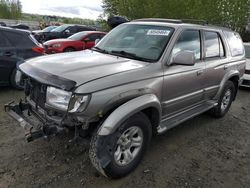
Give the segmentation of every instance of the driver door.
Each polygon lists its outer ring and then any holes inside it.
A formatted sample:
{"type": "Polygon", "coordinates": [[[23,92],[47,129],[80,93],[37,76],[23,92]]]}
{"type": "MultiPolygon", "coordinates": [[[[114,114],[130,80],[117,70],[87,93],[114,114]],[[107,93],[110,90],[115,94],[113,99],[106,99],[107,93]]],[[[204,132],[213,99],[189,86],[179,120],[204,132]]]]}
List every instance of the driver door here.
{"type": "Polygon", "coordinates": [[[201,51],[201,34],[200,30],[184,30],[180,35],[176,41],[171,54],[171,59],[176,54],[181,51],[187,50],[193,52],[196,60],[195,65],[191,66],[183,65],[175,65],[165,66],[164,74],[163,97],[163,118],[166,118],[190,108],[200,103],[204,100],[204,93],[205,73],[204,75],[205,68],[205,64],[202,60],[201,51]]]}

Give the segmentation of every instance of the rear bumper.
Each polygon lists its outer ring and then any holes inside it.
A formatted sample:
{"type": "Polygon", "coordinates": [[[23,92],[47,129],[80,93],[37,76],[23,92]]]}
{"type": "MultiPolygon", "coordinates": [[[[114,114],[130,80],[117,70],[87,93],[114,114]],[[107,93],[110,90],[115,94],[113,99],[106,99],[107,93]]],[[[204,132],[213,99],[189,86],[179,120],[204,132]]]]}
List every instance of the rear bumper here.
{"type": "Polygon", "coordinates": [[[59,127],[52,123],[47,122],[42,120],[43,119],[33,111],[31,105],[27,103],[20,101],[18,105],[13,102],[9,103],[4,106],[6,112],[14,119],[18,122],[20,126],[24,129],[25,133],[25,137],[28,143],[42,137],[47,137],[50,135],[56,134],[65,130],[65,128],[59,127]],[[30,120],[33,119],[33,121],[30,120]]]}

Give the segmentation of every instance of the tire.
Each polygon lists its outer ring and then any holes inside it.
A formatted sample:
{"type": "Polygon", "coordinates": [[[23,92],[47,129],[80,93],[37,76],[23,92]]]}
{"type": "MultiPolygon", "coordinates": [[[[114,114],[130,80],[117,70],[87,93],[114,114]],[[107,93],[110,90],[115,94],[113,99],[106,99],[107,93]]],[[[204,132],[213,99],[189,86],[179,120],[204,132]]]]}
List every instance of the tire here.
{"type": "MultiPolygon", "coordinates": [[[[19,71],[17,71],[16,67],[12,72],[11,77],[10,75],[10,80],[11,86],[18,90],[23,90],[24,88],[24,86],[17,82],[16,78],[18,77],[16,76],[21,76],[19,71]]],[[[20,79],[21,81],[21,78],[20,79]]]]}
{"type": "Polygon", "coordinates": [[[64,51],[65,52],[71,52],[75,51],[75,49],[71,47],[67,47],[69,48],[65,48],[64,51]]]}
{"type": "Polygon", "coordinates": [[[125,176],[134,170],[138,165],[142,159],[149,145],[152,135],[152,129],[151,124],[147,116],[142,113],[138,113],[133,116],[124,122],[113,134],[106,136],[98,136],[97,131],[95,131],[92,137],[90,145],[89,156],[92,163],[99,173],[107,177],[112,178],[120,178],[125,176]],[[123,147],[122,137],[130,135],[127,143],[123,147]],[[132,157],[127,161],[125,160],[129,158],[128,150],[132,157]],[[134,147],[135,141],[138,145],[134,147]],[[122,147],[124,150],[123,152],[122,147]]]}
{"type": "Polygon", "coordinates": [[[220,118],[224,116],[228,112],[230,108],[235,95],[236,89],[234,83],[231,81],[227,81],[224,87],[218,102],[218,105],[209,111],[211,115],[217,118],[220,118]],[[229,94],[230,92],[230,96],[229,94]]]}

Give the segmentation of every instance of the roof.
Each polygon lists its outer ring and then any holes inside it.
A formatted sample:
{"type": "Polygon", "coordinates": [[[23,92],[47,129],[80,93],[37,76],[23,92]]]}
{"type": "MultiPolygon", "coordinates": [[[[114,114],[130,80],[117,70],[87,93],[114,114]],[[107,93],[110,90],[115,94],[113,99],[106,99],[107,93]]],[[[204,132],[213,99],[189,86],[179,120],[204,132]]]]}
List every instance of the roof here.
{"type": "Polygon", "coordinates": [[[154,23],[158,25],[158,24],[162,25],[163,24],[167,24],[171,26],[171,25],[176,27],[180,27],[185,25],[186,26],[191,26],[196,27],[198,26],[206,28],[216,29],[232,31],[231,29],[225,27],[214,25],[210,25],[207,21],[203,20],[187,19],[173,19],[155,18],[145,18],[141,19],[134,20],[131,22],[137,22],[146,23],[144,22],[150,23],[154,23]]]}
{"type": "Polygon", "coordinates": [[[27,34],[27,35],[31,34],[31,32],[27,30],[25,30],[14,28],[0,26],[0,32],[1,30],[5,31],[9,31],[16,32],[22,34],[27,34]]]}

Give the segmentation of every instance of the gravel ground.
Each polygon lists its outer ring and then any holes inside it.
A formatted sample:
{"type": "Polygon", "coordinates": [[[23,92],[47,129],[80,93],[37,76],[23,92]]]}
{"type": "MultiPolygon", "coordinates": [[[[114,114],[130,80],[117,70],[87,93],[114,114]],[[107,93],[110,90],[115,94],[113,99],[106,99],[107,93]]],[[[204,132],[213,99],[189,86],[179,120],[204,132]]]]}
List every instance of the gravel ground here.
{"type": "Polygon", "coordinates": [[[166,134],[153,138],[151,145],[143,161],[135,171],[126,177],[119,180],[110,180],[98,175],[88,159],[88,143],[84,141],[77,143],[67,143],[73,135],[62,136],[51,138],[49,142],[43,139],[30,143],[25,142],[23,129],[18,127],[16,122],[9,117],[3,110],[3,105],[9,101],[19,99],[23,93],[7,88],[0,88],[0,188],[11,187],[100,187],[224,187],[243,188],[250,187],[250,90],[245,89],[240,91],[237,98],[228,114],[223,119],[215,119],[205,114],[188,121],[166,133],[166,134]]]}

